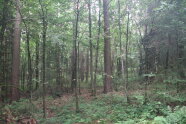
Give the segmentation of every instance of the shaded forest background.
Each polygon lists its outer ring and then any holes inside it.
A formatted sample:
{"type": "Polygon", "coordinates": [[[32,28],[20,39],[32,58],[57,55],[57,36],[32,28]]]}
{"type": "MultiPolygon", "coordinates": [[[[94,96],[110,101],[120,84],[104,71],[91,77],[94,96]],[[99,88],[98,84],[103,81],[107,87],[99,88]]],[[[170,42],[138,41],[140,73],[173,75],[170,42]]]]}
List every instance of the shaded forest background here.
{"type": "MultiPolygon", "coordinates": [[[[134,92],[139,91],[143,98],[142,102],[145,106],[151,101],[151,97],[158,96],[162,97],[153,100],[159,101],[174,109],[175,106],[186,106],[186,96],[184,95],[186,90],[186,0],[180,0],[175,1],[171,0],[71,0],[7,0],[0,0],[0,96],[0,101],[2,108],[7,104],[24,99],[28,99],[31,103],[41,98],[42,99],[43,115],[45,119],[47,116],[47,102],[47,98],[51,96],[55,98],[74,95],[75,111],[78,113],[82,111],[81,104],[81,95],[88,94],[92,97],[96,97],[103,93],[116,92],[121,92],[127,103],[131,104],[135,103],[134,92]]],[[[141,98],[137,97],[138,101],[141,98]]]]}

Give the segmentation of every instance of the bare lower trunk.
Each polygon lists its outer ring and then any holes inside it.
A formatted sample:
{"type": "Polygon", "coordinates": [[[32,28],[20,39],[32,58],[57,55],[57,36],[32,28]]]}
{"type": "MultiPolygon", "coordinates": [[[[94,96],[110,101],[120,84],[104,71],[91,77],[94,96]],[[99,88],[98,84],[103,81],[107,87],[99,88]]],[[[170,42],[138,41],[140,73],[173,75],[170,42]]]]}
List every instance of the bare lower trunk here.
{"type": "Polygon", "coordinates": [[[79,111],[79,101],[77,87],[77,44],[78,30],[79,15],[79,0],[76,1],[78,2],[75,2],[76,9],[75,7],[76,15],[75,27],[74,40],[74,59],[73,63],[74,67],[73,70],[73,74],[72,81],[74,85],[75,83],[75,96],[76,110],[77,114],[79,111]]]}
{"type": "Polygon", "coordinates": [[[21,17],[19,11],[19,7],[20,1],[18,0],[16,0],[16,16],[14,29],[13,38],[13,57],[12,72],[12,96],[11,100],[14,101],[19,99],[19,73],[20,69],[19,71],[20,61],[20,37],[21,33],[20,29],[21,17]]]}
{"type": "Polygon", "coordinates": [[[129,12],[126,14],[128,15],[127,19],[128,17],[127,22],[127,27],[126,40],[126,49],[125,47],[126,51],[126,67],[125,65],[126,69],[126,76],[125,89],[126,94],[127,98],[127,102],[129,103],[130,102],[129,98],[128,89],[128,48],[129,34],[129,12]]]}
{"type": "Polygon", "coordinates": [[[96,96],[96,85],[97,75],[96,77],[97,73],[98,64],[99,50],[99,43],[100,39],[101,25],[101,0],[99,0],[99,12],[98,27],[98,32],[97,41],[96,45],[97,43],[96,51],[95,66],[94,81],[94,85],[93,83],[94,87],[93,85],[94,89],[93,96],[96,96]]]}
{"type": "Polygon", "coordinates": [[[36,66],[35,69],[36,67],[35,71],[36,85],[36,91],[39,87],[39,41],[36,41],[36,52],[35,65],[36,66]]]}
{"type": "Polygon", "coordinates": [[[104,18],[104,70],[105,74],[103,75],[105,75],[104,84],[104,93],[106,93],[112,91],[112,80],[111,65],[111,55],[110,40],[110,32],[109,17],[109,12],[108,8],[109,10],[108,4],[109,6],[109,0],[103,0],[103,4],[104,18]]]}
{"type": "Polygon", "coordinates": [[[46,86],[45,77],[46,75],[45,70],[46,64],[45,66],[46,62],[45,64],[46,58],[46,52],[45,54],[46,50],[46,41],[47,25],[47,21],[46,19],[47,13],[45,9],[41,0],[39,0],[39,3],[41,7],[41,9],[42,15],[41,13],[42,19],[42,32],[43,48],[43,57],[42,55],[43,59],[42,57],[43,67],[43,71],[42,69],[43,73],[43,79],[42,77],[43,92],[42,96],[43,104],[43,117],[46,118],[46,103],[45,99],[46,91],[46,86]]]}
{"type": "Polygon", "coordinates": [[[88,83],[89,77],[89,50],[87,49],[86,62],[86,83],[88,83]]]}
{"type": "Polygon", "coordinates": [[[90,80],[91,84],[92,96],[94,94],[94,90],[93,79],[93,62],[92,47],[92,25],[91,10],[91,0],[89,0],[88,6],[89,12],[89,37],[90,51],[90,72],[91,82],[90,80]]]}

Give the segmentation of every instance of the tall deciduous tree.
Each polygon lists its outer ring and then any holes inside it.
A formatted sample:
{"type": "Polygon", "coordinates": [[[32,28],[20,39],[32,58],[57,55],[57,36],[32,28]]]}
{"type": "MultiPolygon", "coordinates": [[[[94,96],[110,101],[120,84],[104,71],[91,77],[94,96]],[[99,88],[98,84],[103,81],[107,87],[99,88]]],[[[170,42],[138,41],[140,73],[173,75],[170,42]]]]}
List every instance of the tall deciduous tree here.
{"type": "Polygon", "coordinates": [[[41,7],[41,11],[40,15],[42,20],[42,32],[43,48],[43,59],[42,57],[43,65],[43,76],[42,80],[43,88],[43,92],[42,96],[43,100],[43,117],[46,118],[46,103],[45,98],[46,92],[46,88],[45,75],[46,77],[45,69],[46,65],[45,67],[46,62],[45,64],[46,58],[46,52],[45,54],[46,48],[46,41],[47,27],[48,23],[47,25],[47,19],[46,21],[47,15],[47,11],[45,6],[44,8],[43,1],[41,0],[39,0],[39,3],[41,7]]]}
{"type": "Polygon", "coordinates": [[[20,7],[20,1],[18,0],[16,0],[16,15],[14,28],[13,39],[13,57],[12,72],[12,101],[18,100],[19,98],[19,75],[20,69],[19,71],[20,61],[20,41],[21,29],[20,31],[21,16],[19,11],[20,7]]]}
{"type": "Polygon", "coordinates": [[[125,45],[126,49],[125,47],[126,51],[126,57],[125,55],[126,59],[125,57],[126,63],[125,67],[126,65],[126,80],[125,85],[126,83],[125,88],[127,99],[128,104],[130,102],[128,94],[128,48],[129,42],[128,44],[129,40],[129,10],[127,13],[127,24],[126,37],[126,47],[125,45]]]}
{"type": "Polygon", "coordinates": [[[92,19],[91,15],[92,17],[91,12],[91,0],[89,0],[88,4],[89,14],[89,37],[90,51],[90,73],[91,81],[92,95],[94,94],[94,90],[93,77],[93,58],[92,43],[92,19]]]}
{"type": "Polygon", "coordinates": [[[35,45],[36,44],[35,52],[36,50],[35,57],[35,75],[36,81],[36,85],[35,89],[37,90],[39,87],[39,81],[40,83],[39,78],[39,57],[40,53],[39,49],[40,45],[39,40],[39,36],[37,36],[38,40],[37,38],[35,45]]]}
{"type": "Polygon", "coordinates": [[[72,84],[76,85],[75,86],[75,91],[76,107],[76,112],[79,112],[79,102],[78,98],[77,83],[77,45],[78,31],[79,15],[79,2],[80,4],[79,0],[76,1],[76,0],[75,1],[75,9],[76,15],[74,27],[75,26],[74,30],[75,28],[74,36],[74,40],[73,44],[74,50],[73,55],[74,53],[73,58],[74,56],[73,61],[72,77],[72,84]]]}
{"type": "Polygon", "coordinates": [[[95,97],[96,93],[96,81],[97,77],[98,63],[99,49],[100,36],[101,30],[101,0],[99,0],[99,10],[98,25],[98,31],[97,40],[96,45],[97,43],[96,50],[95,65],[94,80],[94,90],[93,94],[95,97]]]}
{"type": "Polygon", "coordinates": [[[110,32],[109,17],[109,0],[103,0],[103,5],[104,21],[104,74],[105,72],[104,76],[105,74],[104,83],[104,93],[106,93],[112,91],[112,80],[111,65],[111,53],[110,38],[110,32]]]}

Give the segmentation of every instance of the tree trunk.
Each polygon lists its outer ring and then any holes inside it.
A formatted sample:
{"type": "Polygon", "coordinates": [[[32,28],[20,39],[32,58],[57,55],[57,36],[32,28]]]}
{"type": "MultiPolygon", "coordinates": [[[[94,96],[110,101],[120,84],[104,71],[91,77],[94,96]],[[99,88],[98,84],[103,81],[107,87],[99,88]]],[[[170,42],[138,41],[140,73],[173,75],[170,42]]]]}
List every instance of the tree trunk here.
{"type": "Polygon", "coordinates": [[[103,75],[105,75],[104,84],[104,93],[106,93],[112,91],[112,81],[111,66],[111,54],[110,39],[110,32],[109,17],[109,0],[103,0],[103,4],[104,20],[104,70],[105,74],[103,75]]]}
{"type": "MultiPolygon", "coordinates": [[[[27,43],[27,52],[28,56],[27,54],[28,58],[28,87],[30,100],[31,100],[32,92],[32,69],[31,60],[30,45],[30,33],[28,27],[26,27],[26,31],[27,43]]],[[[26,23],[25,24],[26,26],[26,23]]]]}
{"type": "MultiPolygon", "coordinates": [[[[25,65],[27,65],[23,62],[22,63],[21,73],[22,73],[21,79],[22,77],[21,82],[21,89],[24,90],[25,86],[24,88],[25,84],[25,78],[26,72],[25,65]]],[[[23,61],[24,61],[24,60],[23,59],[23,61]]]]}
{"type": "Polygon", "coordinates": [[[118,76],[121,77],[123,77],[121,76],[125,73],[123,73],[124,69],[123,57],[122,53],[123,55],[122,48],[122,38],[121,23],[121,11],[120,7],[121,9],[120,4],[120,0],[118,0],[118,22],[119,36],[119,49],[120,47],[119,51],[120,49],[120,54],[118,60],[118,76]]]}
{"type": "Polygon", "coordinates": [[[125,84],[126,82],[125,89],[125,90],[127,98],[127,102],[129,103],[130,102],[129,98],[128,89],[128,49],[129,35],[129,12],[127,12],[127,29],[126,33],[127,31],[126,36],[126,49],[125,47],[126,51],[126,59],[125,57],[126,61],[126,67],[125,65],[126,69],[126,81],[125,84]]]}
{"type": "Polygon", "coordinates": [[[41,11],[42,23],[42,32],[43,48],[43,56],[42,60],[43,64],[43,73],[42,77],[43,75],[42,79],[43,91],[42,97],[43,103],[43,117],[46,118],[46,105],[45,98],[46,92],[45,75],[46,77],[45,68],[46,70],[45,66],[46,62],[45,64],[46,56],[46,52],[45,54],[46,48],[46,40],[47,26],[47,22],[46,18],[47,14],[46,10],[45,10],[43,5],[42,0],[39,0],[39,3],[41,7],[41,11]]]}
{"type": "Polygon", "coordinates": [[[75,26],[74,41],[73,48],[74,46],[74,56],[73,63],[72,78],[72,84],[75,84],[75,95],[76,109],[77,114],[79,111],[79,103],[77,87],[77,44],[78,30],[79,15],[79,0],[77,0],[76,2],[75,0],[75,5],[76,9],[75,7],[76,15],[75,26]]]}
{"type": "Polygon", "coordinates": [[[92,25],[91,10],[91,0],[89,0],[88,6],[89,12],[89,37],[90,51],[90,72],[91,82],[92,96],[94,94],[94,90],[93,79],[93,62],[92,47],[92,25]]]}
{"type": "Polygon", "coordinates": [[[14,28],[13,39],[13,57],[12,72],[12,96],[11,100],[14,101],[18,100],[20,96],[19,95],[19,77],[20,69],[19,71],[20,61],[20,39],[21,31],[20,26],[21,20],[21,16],[19,12],[20,2],[19,0],[16,0],[16,16],[14,28]]]}
{"type": "Polygon", "coordinates": [[[35,64],[36,68],[35,66],[35,71],[36,85],[36,89],[35,87],[36,91],[39,87],[39,81],[40,83],[39,78],[39,53],[40,55],[39,50],[39,45],[40,47],[39,42],[37,39],[36,44],[36,53],[35,64]]]}
{"type": "Polygon", "coordinates": [[[87,49],[86,62],[86,83],[88,83],[89,77],[89,50],[87,49]]]}
{"type": "Polygon", "coordinates": [[[80,43],[78,40],[78,44],[77,48],[78,46],[77,50],[78,54],[77,57],[78,63],[77,64],[78,68],[77,66],[78,70],[77,73],[78,71],[78,79],[77,77],[78,80],[77,81],[79,85],[79,89],[78,87],[79,91],[79,94],[81,94],[81,83],[80,78],[81,80],[80,72],[81,74],[80,69],[80,47],[79,49],[80,45],[79,47],[80,43]]]}
{"type": "Polygon", "coordinates": [[[94,89],[93,96],[96,96],[96,87],[97,73],[98,64],[99,50],[100,35],[101,31],[101,0],[99,0],[99,10],[98,25],[98,30],[97,41],[96,45],[97,44],[96,48],[96,52],[95,65],[94,82],[94,89]]]}
{"type": "Polygon", "coordinates": [[[62,89],[61,80],[61,60],[60,47],[58,42],[56,45],[56,90],[59,94],[61,90],[62,89]]]}

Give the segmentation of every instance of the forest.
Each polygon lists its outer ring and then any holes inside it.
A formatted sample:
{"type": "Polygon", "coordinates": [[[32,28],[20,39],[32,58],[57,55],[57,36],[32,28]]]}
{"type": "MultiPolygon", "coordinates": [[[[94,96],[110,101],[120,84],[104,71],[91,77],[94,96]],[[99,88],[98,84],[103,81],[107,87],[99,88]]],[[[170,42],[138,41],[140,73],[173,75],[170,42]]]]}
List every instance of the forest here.
{"type": "Polygon", "coordinates": [[[186,0],[0,0],[0,124],[186,124],[186,0]]]}

